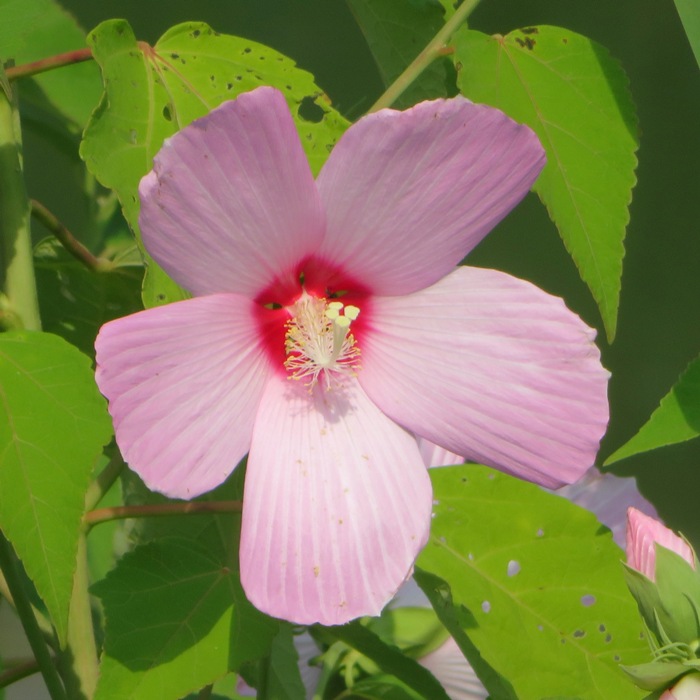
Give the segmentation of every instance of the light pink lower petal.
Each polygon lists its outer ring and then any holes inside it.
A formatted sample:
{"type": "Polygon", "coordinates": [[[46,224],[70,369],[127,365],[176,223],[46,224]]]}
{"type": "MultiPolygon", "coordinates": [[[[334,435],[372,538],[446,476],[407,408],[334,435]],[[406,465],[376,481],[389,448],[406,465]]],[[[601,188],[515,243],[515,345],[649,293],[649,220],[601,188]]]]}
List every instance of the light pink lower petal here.
{"type": "Polygon", "coordinates": [[[441,684],[452,700],[481,700],[489,697],[487,692],[461,651],[454,639],[450,637],[442,646],[420,659],[419,663],[430,671],[441,684]]]}
{"type": "Polygon", "coordinates": [[[385,109],[362,118],[342,136],[316,180],[328,215],[328,231],[319,254],[378,294],[405,294],[426,287],[445,275],[523,198],[544,165],[544,152],[537,138],[528,127],[517,124],[493,107],[477,105],[460,96],[451,99],[423,102],[404,112],[385,109]]]}
{"type": "Polygon", "coordinates": [[[266,613],[302,624],[341,624],[362,615],[377,615],[410,573],[416,556],[428,539],[433,491],[414,438],[390,421],[370,401],[354,379],[342,390],[317,387],[313,392],[276,374],[268,385],[257,416],[245,482],[240,561],[242,584],[251,602],[266,613]]]}
{"type": "Polygon", "coordinates": [[[633,507],[629,507],[628,512],[628,517],[626,539],[626,552],[627,564],[643,574],[651,580],[655,580],[656,543],[674,552],[685,559],[691,566],[696,567],[693,552],[688,543],[656,519],[646,515],[633,507]]]}
{"type": "Polygon", "coordinates": [[[142,180],[139,190],[141,198],[140,227],[146,249],[176,281],[196,295],[223,292],[234,292],[253,297],[317,248],[324,233],[324,217],[315,184],[284,97],[273,88],[261,87],[219,107],[206,116],[192,123],[166,141],[154,161],[154,169],[142,180]]]}
{"type": "Polygon", "coordinates": [[[456,454],[500,469],[551,488],[578,480],[592,464],[608,420],[607,387],[608,373],[601,367],[599,351],[593,342],[595,333],[566,308],[562,300],[548,295],[531,284],[499,272],[474,268],[459,268],[431,288],[403,297],[373,299],[371,328],[362,335],[360,384],[385,413],[406,428],[456,454]]]}
{"type": "Polygon", "coordinates": [[[255,412],[270,372],[266,353],[261,350],[251,301],[239,296],[223,294],[197,298],[141,312],[103,325],[96,341],[97,361],[96,379],[101,391],[108,399],[117,441],[125,460],[150,488],[172,497],[190,498],[207,491],[222,483],[249,449],[255,412]]]}

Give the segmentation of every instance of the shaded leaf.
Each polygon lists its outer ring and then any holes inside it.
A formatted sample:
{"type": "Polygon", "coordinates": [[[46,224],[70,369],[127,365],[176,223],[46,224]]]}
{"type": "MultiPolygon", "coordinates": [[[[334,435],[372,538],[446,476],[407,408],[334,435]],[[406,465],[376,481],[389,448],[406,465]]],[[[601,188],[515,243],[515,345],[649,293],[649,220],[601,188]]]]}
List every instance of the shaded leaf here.
{"type": "Polygon", "coordinates": [[[222,553],[191,539],[169,538],[150,542],[125,555],[107,578],[93,586],[93,590],[103,601],[106,619],[105,644],[95,700],[173,698],[181,697],[213,682],[244,662],[264,654],[276,629],[276,624],[255,611],[245,599],[235,570],[231,568],[222,553]],[[259,616],[256,633],[242,638],[238,633],[240,615],[259,616]]]}
{"type": "Polygon", "coordinates": [[[613,453],[605,462],[606,466],[633,455],[691,439],[700,435],[700,357],[697,357],[688,367],[648,420],[635,436],[613,453]]]}
{"type": "Polygon", "coordinates": [[[425,700],[424,696],[414,690],[394,677],[389,675],[381,674],[368,679],[364,679],[353,685],[352,689],[337,696],[340,698],[349,698],[360,700],[372,700],[376,699],[389,700],[425,700]]]}
{"type": "Polygon", "coordinates": [[[436,502],[430,540],[418,559],[415,578],[493,696],[525,700],[545,697],[618,698],[640,698],[640,693],[620,670],[618,663],[632,664],[648,660],[648,647],[641,635],[642,627],[633,598],[627,592],[620,563],[621,551],[591,513],[525,482],[487,468],[474,465],[431,470],[436,502]],[[505,678],[512,688],[492,687],[493,675],[480,673],[484,664],[505,678]]]}
{"type": "Polygon", "coordinates": [[[675,0],[675,4],[683,25],[690,44],[698,64],[700,67],[700,4],[695,0],[675,0]]]}
{"type": "MultiPolygon", "coordinates": [[[[374,58],[385,86],[389,86],[419,54],[442,27],[444,22],[444,14],[449,4],[446,0],[445,7],[430,0],[411,2],[404,0],[346,0],[366,40],[374,58]]],[[[423,100],[444,97],[455,92],[454,86],[448,90],[448,85],[453,86],[455,81],[454,70],[447,58],[432,62],[400,97],[394,106],[398,108],[405,108],[423,100]]]]}
{"type": "Polygon", "coordinates": [[[635,183],[637,136],[636,117],[625,74],[604,48],[586,37],[556,27],[540,26],[515,31],[505,36],[491,36],[465,29],[458,31],[454,39],[459,88],[470,99],[496,106],[518,121],[528,124],[537,134],[546,150],[547,164],[534,186],[556,224],[565,245],[598,305],[610,342],[615,337],[624,251],[623,242],[629,217],[628,208],[635,183]]]}
{"type": "Polygon", "coordinates": [[[65,640],[79,532],[84,508],[84,497],[94,463],[111,436],[111,425],[104,400],[97,392],[89,359],[56,335],[26,331],[0,334],[0,525],[15,549],[51,616],[60,640],[65,640]]]}
{"type": "MultiPolygon", "coordinates": [[[[102,102],[87,127],[80,152],[88,168],[102,184],[117,191],[126,219],[138,237],[138,182],[151,169],[153,158],[165,138],[225,101],[261,85],[271,85],[284,92],[296,123],[313,171],[318,172],[333,145],[349,124],[327,104],[327,100],[309,73],[297,68],[291,60],[273,50],[249,40],[217,33],[204,23],[185,23],[172,28],[152,47],[136,40],[129,25],[124,20],[111,20],[100,25],[89,35],[88,41],[102,70],[105,90],[102,102]],[[318,108],[318,121],[307,121],[300,116],[300,108],[310,105],[318,108]]],[[[147,258],[148,269],[143,297],[147,306],[183,298],[188,295],[171,281],[147,258]]]]}
{"type": "Polygon", "coordinates": [[[298,663],[300,658],[294,645],[291,625],[282,624],[272,644],[268,661],[266,665],[267,675],[265,686],[265,693],[259,697],[269,700],[303,700],[306,696],[306,691],[301,677],[298,663]]]}
{"type": "MultiPolygon", "coordinates": [[[[2,60],[13,59],[16,65],[27,63],[75,49],[85,48],[85,35],[73,19],[58,3],[51,0],[0,0],[0,47],[2,60]]],[[[29,115],[43,127],[66,128],[78,135],[100,98],[101,88],[98,68],[90,61],[84,63],[64,67],[57,71],[51,71],[21,80],[22,111],[30,106],[29,115]]]]}
{"type": "Polygon", "coordinates": [[[139,266],[116,267],[108,272],[92,272],[67,253],[55,239],[45,239],[35,247],[35,263],[41,315],[44,329],[63,337],[89,356],[94,357],[94,341],[100,326],[108,321],[141,310],[140,293],[143,268],[139,266]]]}

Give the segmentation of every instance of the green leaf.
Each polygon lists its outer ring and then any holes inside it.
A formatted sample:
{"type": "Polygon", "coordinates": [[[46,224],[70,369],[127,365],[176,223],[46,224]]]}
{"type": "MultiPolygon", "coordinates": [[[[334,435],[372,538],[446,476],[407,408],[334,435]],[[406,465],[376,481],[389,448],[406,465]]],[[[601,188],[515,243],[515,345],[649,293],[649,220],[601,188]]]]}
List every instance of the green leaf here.
{"type": "MultiPolygon", "coordinates": [[[[409,2],[405,0],[346,0],[369,46],[385,86],[390,86],[443,26],[445,9],[439,3],[428,0],[409,2]]],[[[432,62],[397,101],[395,107],[408,107],[422,100],[444,97],[449,93],[454,94],[454,87],[448,91],[448,84],[454,86],[454,71],[447,58],[432,62]]]]}
{"type": "MultiPolygon", "coordinates": [[[[160,148],[165,138],[225,101],[261,85],[271,85],[281,90],[287,99],[313,171],[318,172],[333,145],[349,124],[327,104],[327,100],[309,73],[297,68],[291,60],[273,50],[249,40],[217,33],[203,23],[186,23],[173,27],[152,47],[136,40],[129,25],[123,19],[101,23],[89,36],[88,41],[102,70],[106,94],[88,125],[80,152],[88,168],[102,184],[117,191],[126,219],[138,237],[138,182],[151,169],[153,157],[160,148]],[[315,112],[317,121],[306,121],[299,110],[315,112]]],[[[143,296],[146,306],[186,297],[187,293],[179,288],[147,258],[148,271],[143,296]]]]}
{"type": "Polygon", "coordinates": [[[63,337],[89,356],[94,356],[94,342],[101,325],[112,319],[132,313],[141,309],[140,292],[143,270],[141,266],[130,266],[116,267],[108,272],[93,272],[67,253],[55,239],[45,239],[35,247],[35,263],[41,315],[44,329],[63,337]]]}
{"type": "Polygon", "coordinates": [[[262,700],[303,700],[306,696],[306,690],[302,681],[299,668],[299,658],[293,640],[292,627],[288,624],[281,624],[279,632],[273,641],[268,661],[266,665],[267,675],[265,686],[265,692],[260,696],[262,700]]]}
{"type": "Polygon", "coordinates": [[[346,698],[354,700],[373,700],[377,699],[386,700],[425,700],[424,696],[417,692],[407,685],[392,676],[385,674],[381,674],[368,679],[364,679],[353,685],[352,689],[338,695],[337,698],[346,698]]]}
{"type": "Polygon", "coordinates": [[[624,250],[623,242],[629,217],[628,208],[635,183],[637,136],[636,117],[625,74],[603,47],[581,35],[556,27],[540,26],[515,31],[505,36],[488,36],[479,32],[463,29],[454,36],[459,88],[470,99],[498,107],[516,120],[527,124],[536,132],[546,151],[548,162],[533,188],[546,206],[567,248],[598,305],[610,342],[615,336],[624,250]]]}
{"type": "Polygon", "coordinates": [[[685,441],[700,436],[700,355],[688,367],[657,408],[635,436],[613,453],[605,462],[605,466],[639,453],[646,452],[660,447],[685,441]]]}
{"type": "Polygon", "coordinates": [[[84,507],[84,497],[93,465],[111,436],[111,425],[104,400],[98,393],[89,359],[58,336],[46,333],[11,332],[0,335],[0,526],[12,544],[49,612],[60,640],[65,641],[78,538],[84,507]]]}
{"type": "Polygon", "coordinates": [[[676,7],[697,62],[700,67],[700,4],[695,0],[675,0],[676,7]]]}
{"type": "Polygon", "coordinates": [[[103,601],[106,619],[105,643],[95,700],[178,698],[213,682],[241,664],[264,654],[276,629],[276,624],[269,622],[245,600],[236,572],[222,552],[192,539],[170,538],[150,542],[125,555],[107,578],[93,586],[93,590],[103,601]],[[240,636],[241,616],[257,617],[256,634],[240,636]]]}
{"type": "MultiPolygon", "coordinates": [[[[1,60],[13,59],[16,65],[23,64],[75,49],[85,48],[85,35],[73,19],[58,3],[51,0],[0,0],[0,34],[1,60]]],[[[65,125],[75,134],[80,132],[100,98],[101,87],[98,68],[90,61],[37,75],[21,81],[22,107],[23,111],[30,105],[30,115],[43,126],[53,123],[65,125]]]]}
{"type": "Polygon", "coordinates": [[[431,673],[415,661],[402,653],[395,647],[388,645],[369,629],[358,622],[352,622],[345,625],[325,628],[328,633],[370,659],[385,673],[389,673],[429,700],[449,700],[443,688],[431,673]]]}
{"type": "Polygon", "coordinates": [[[416,579],[428,595],[439,616],[494,696],[526,700],[547,697],[579,697],[591,700],[624,699],[641,697],[617,665],[621,662],[631,664],[648,660],[648,644],[640,637],[641,625],[634,601],[626,589],[619,560],[623,556],[606,527],[602,527],[591,513],[525,482],[481,466],[471,465],[430,470],[436,502],[430,540],[417,561],[416,579]],[[506,679],[511,688],[492,688],[493,677],[479,672],[484,663],[506,679]]]}

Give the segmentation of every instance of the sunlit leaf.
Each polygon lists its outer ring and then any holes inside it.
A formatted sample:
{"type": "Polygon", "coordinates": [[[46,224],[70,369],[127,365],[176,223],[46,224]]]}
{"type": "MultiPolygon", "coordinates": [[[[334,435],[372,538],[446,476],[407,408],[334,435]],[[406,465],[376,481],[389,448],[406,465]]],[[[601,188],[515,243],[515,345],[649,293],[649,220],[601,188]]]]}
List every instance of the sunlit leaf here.
{"type": "MultiPolygon", "coordinates": [[[[85,48],[85,34],[77,25],[75,21],[58,3],[51,0],[0,0],[0,60],[12,59],[16,65],[31,62],[76,49],[85,48]]],[[[21,80],[20,87],[22,109],[44,128],[59,124],[66,127],[76,134],[81,131],[91,112],[99,101],[101,90],[99,71],[92,61],[89,61],[21,80]]]]}
{"type": "Polygon", "coordinates": [[[492,687],[493,678],[479,674],[494,697],[526,700],[547,697],[571,697],[626,700],[641,697],[617,664],[648,661],[648,647],[641,635],[642,626],[634,600],[627,591],[620,562],[622,555],[607,529],[600,525],[592,514],[533,485],[483,467],[472,465],[431,470],[436,502],[430,540],[418,559],[415,577],[432,602],[438,614],[479,673],[484,664],[506,679],[506,686],[492,687]]]}
{"type": "MultiPolygon", "coordinates": [[[[385,86],[390,86],[442,27],[444,22],[444,8],[431,0],[418,0],[411,2],[404,0],[346,0],[366,40],[374,58],[385,86]]],[[[454,94],[454,87],[450,90],[448,86],[454,86],[454,71],[448,60],[436,60],[428,66],[395,103],[395,107],[408,107],[422,100],[444,97],[450,93],[454,94]]]]}
{"type": "Polygon", "coordinates": [[[65,640],[80,524],[84,509],[84,497],[92,468],[104,445],[111,438],[111,426],[104,400],[97,392],[89,359],[62,339],[49,333],[27,332],[12,332],[0,335],[0,526],[10,540],[47,607],[61,640],[65,640]]]}
{"type": "Polygon", "coordinates": [[[700,357],[698,357],[689,366],[666,396],[661,400],[660,404],[649,419],[634,437],[617,450],[606,460],[605,465],[611,464],[627,457],[664,446],[681,442],[697,437],[700,433],[700,357]]]}
{"type": "Polygon", "coordinates": [[[684,28],[699,67],[700,65],[700,4],[695,0],[675,0],[675,4],[683,24],[684,28]]]}
{"type": "Polygon", "coordinates": [[[615,337],[624,251],[623,242],[629,217],[628,208],[635,183],[637,138],[636,117],[624,72],[604,48],[587,38],[567,30],[545,26],[517,30],[505,36],[491,36],[465,29],[458,31],[454,40],[459,88],[469,99],[498,107],[518,121],[528,124],[538,135],[547,153],[547,163],[534,188],[546,206],[567,248],[598,305],[610,342],[615,337]]]}
{"type": "Polygon", "coordinates": [[[123,557],[107,578],[95,585],[92,590],[103,599],[106,619],[105,646],[95,700],[173,698],[182,697],[222,677],[245,661],[256,658],[265,652],[276,630],[274,622],[268,621],[245,600],[236,572],[220,552],[191,539],[168,538],[149,542],[123,557]],[[258,616],[255,633],[244,636],[240,634],[240,615],[258,616]]]}
{"type": "MultiPolygon", "coordinates": [[[[128,24],[120,19],[100,24],[87,38],[104,75],[105,94],[85,133],[80,152],[88,168],[103,185],[116,190],[126,218],[138,237],[138,182],[151,169],[153,157],[167,137],[223,102],[261,85],[273,85],[285,94],[312,168],[317,173],[332,147],[348,125],[331,107],[310,74],[296,67],[291,60],[271,49],[252,41],[218,33],[203,23],[185,23],[172,28],[152,47],[136,40],[128,24]]],[[[181,298],[187,295],[157,270],[155,263],[149,260],[143,301],[149,306],[181,298]]]]}

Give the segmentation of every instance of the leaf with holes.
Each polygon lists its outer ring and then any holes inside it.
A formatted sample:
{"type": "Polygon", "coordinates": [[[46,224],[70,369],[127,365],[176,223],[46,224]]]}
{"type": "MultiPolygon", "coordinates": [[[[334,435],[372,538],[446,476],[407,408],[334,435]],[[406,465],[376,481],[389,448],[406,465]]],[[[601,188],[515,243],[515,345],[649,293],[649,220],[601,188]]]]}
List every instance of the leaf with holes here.
{"type": "MultiPolygon", "coordinates": [[[[123,19],[101,23],[89,36],[88,41],[102,70],[105,93],[85,132],[80,152],[88,168],[102,184],[117,191],[126,219],[138,237],[138,183],[151,168],[153,158],[166,138],[223,102],[261,85],[270,85],[282,91],[287,99],[312,168],[317,173],[333,145],[349,124],[331,108],[310,74],[296,67],[291,60],[273,50],[249,40],[217,33],[204,23],[186,23],[173,27],[152,47],[136,40],[129,25],[123,19]],[[307,121],[301,114],[311,114],[307,121]]],[[[188,296],[149,261],[143,299],[148,306],[176,300],[188,296]]]]}
{"type": "Polygon", "coordinates": [[[0,515],[0,526],[11,542],[49,612],[61,641],[65,641],[79,533],[84,507],[84,497],[94,463],[111,436],[111,425],[104,400],[98,393],[89,359],[56,335],[24,331],[0,334],[0,515]]]}
{"type": "Polygon", "coordinates": [[[474,465],[431,469],[436,502],[429,543],[419,557],[415,577],[432,602],[438,614],[494,696],[524,700],[546,697],[577,697],[588,700],[632,699],[641,697],[617,664],[633,664],[648,660],[648,647],[641,634],[642,626],[634,601],[626,589],[621,562],[622,552],[592,514],[536,486],[484,467],[474,465]]]}
{"type": "MultiPolygon", "coordinates": [[[[374,58],[385,86],[390,86],[443,26],[445,8],[429,0],[410,2],[403,0],[346,0],[365,38],[374,58]]],[[[454,70],[447,59],[441,59],[432,62],[399,98],[394,106],[402,109],[423,100],[447,96],[448,92],[454,95],[454,70]]]]}
{"type": "MultiPolygon", "coordinates": [[[[235,567],[231,566],[223,551],[198,543],[192,539],[170,538],[148,542],[123,557],[113,571],[92,589],[104,603],[106,622],[104,650],[95,700],[171,698],[182,697],[212,683],[245,662],[259,657],[268,649],[277,630],[277,623],[254,610],[243,594],[235,567]],[[246,624],[247,634],[240,636],[241,624],[246,624]],[[254,619],[254,624],[242,622],[242,618],[254,619]]],[[[232,538],[237,530],[232,527],[232,538]]]]}
{"type": "Polygon", "coordinates": [[[479,32],[463,29],[456,34],[454,41],[460,90],[470,99],[496,106],[518,121],[528,124],[537,134],[546,150],[547,164],[533,187],[550,213],[568,250],[597,303],[610,341],[615,337],[624,251],[623,242],[629,217],[628,208],[635,183],[637,136],[636,116],[624,72],[602,47],[591,40],[564,29],[542,26],[513,31],[506,36],[488,36],[479,32]]]}
{"type": "Polygon", "coordinates": [[[661,447],[689,440],[700,435],[700,357],[698,357],[689,366],[669,392],[661,401],[659,406],[635,436],[617,450],[606,460],[605,465],[611,464],[627,457],[661,447]]]}

